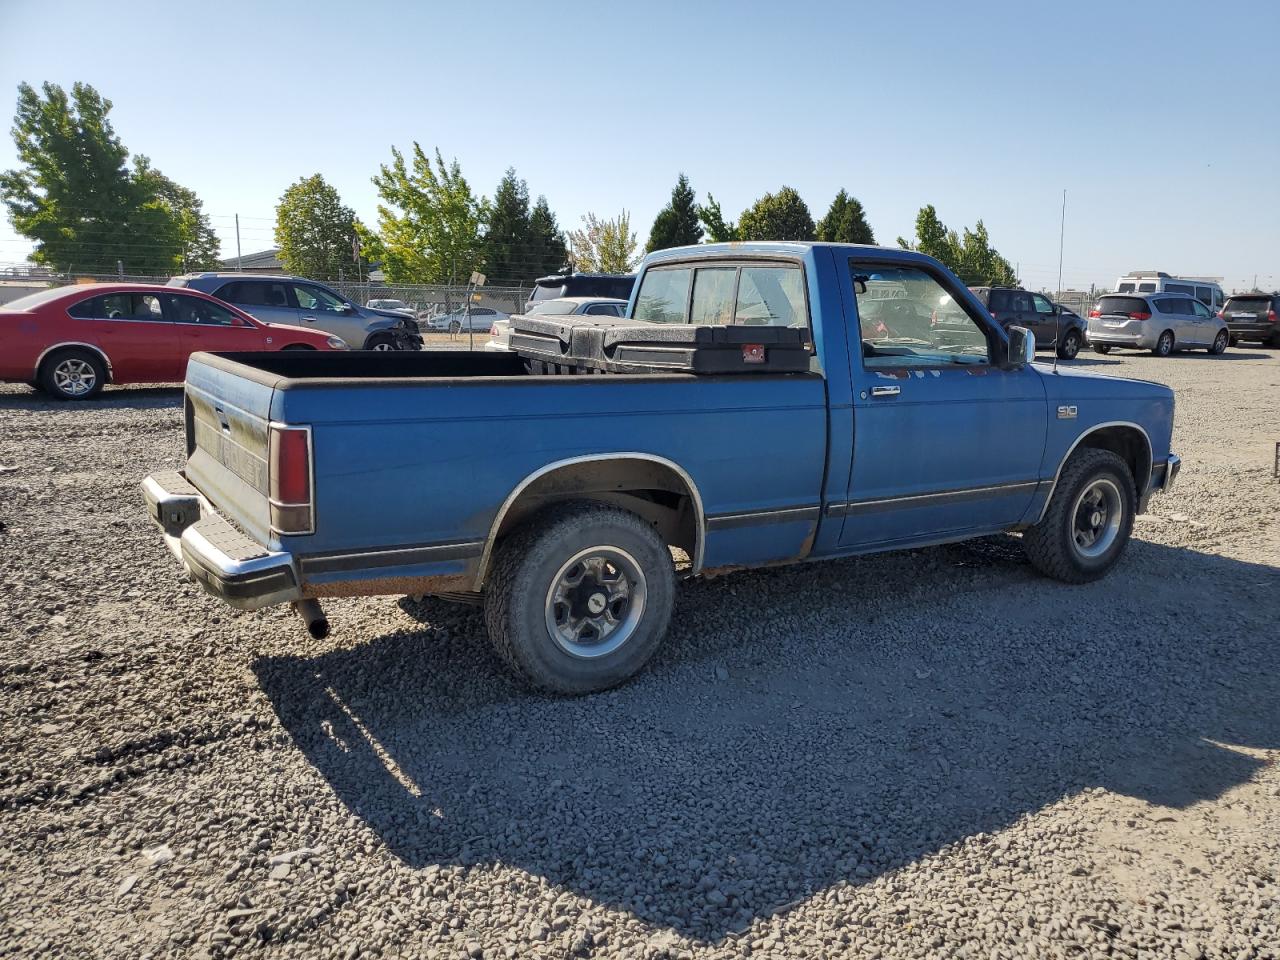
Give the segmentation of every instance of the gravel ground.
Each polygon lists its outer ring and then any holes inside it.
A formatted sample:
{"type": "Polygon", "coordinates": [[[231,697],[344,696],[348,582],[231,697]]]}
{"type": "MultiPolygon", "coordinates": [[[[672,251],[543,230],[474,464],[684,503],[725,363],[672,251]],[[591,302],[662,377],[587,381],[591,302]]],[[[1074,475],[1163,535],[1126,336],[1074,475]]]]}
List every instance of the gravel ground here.
{"type": "Polygon", "coordinates": [[[136,482],[181,457],[180,393],[172,389],[121,389],[88,406],[48,403],[20,387],[0,388],[0,948],[3,956],[534,957],[1276,957],[1280,936],[1280,676],[1276,664],[1280,586],[1280,482],[1271,479],[1280,353],[1244,348],[1219,357],[1084,357],[1073,366],[1167,381],[1178,390],[1176,449],[1186,461],[1176,492],[1155,500],[1120,568],[1100,584],[1070,588],[1034,575],[1012,539],[728,576],[681,587],[672,635],[650,668],[624,689],[571,701],[530,695],[497,667],[474,608],[386,598],[328,603],[335,634],[317,643],[285,609],[236,614],[184,581],[143,513],[136,482]]]}

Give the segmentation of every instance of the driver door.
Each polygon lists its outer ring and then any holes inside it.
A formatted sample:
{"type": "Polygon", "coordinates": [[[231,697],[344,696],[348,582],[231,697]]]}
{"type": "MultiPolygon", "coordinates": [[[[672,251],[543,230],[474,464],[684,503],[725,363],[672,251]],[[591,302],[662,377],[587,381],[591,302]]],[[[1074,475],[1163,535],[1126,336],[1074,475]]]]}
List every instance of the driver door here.
{"type": "Polygon", "coordinates": [[[1020,521],[1035,496],[1046,434],[1046,393],[1039,375],[1029,365],[1009,370],[999,364],[1004,343],[987,313],[975,310],[965,289],[929,266],[850,261],[848,275],[841,278],[853,313],[847,320],[852,361],[854,421],[853,456],[840,542],[841,546],[874,549],[939,540],[1013,525],[1020,521]],[[919,323],[948,294],[962,310],[946,323],[919,323]]]}

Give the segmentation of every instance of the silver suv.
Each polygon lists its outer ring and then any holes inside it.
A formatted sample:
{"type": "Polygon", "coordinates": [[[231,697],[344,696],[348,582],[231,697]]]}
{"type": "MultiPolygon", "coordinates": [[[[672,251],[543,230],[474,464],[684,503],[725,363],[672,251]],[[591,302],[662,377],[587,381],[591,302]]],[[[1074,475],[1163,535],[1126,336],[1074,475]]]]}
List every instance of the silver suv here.
{"type": "Polygon", "coordinates": [[[1114,347],[1145,349],[1158,356],[1168,356],[1176,350],[1202,348],[1213,354],[1222,354],[1228,346],[1229,334],[1226,323],[1195,297],[1180,293],[1158,293],[1154,294],[1114,294],[1101,296],[1089,314],[1087,338],[1096,353],[1106,354],[1114,347]]]}
{"type": "Polygon", "coordinates": [[[421,350],[422,340],[416,322],[399,312],[360,306],[315,281],[291,276],[267,276],[255,274],[206,272],[173,277],[167,285],[193,288],[232,304],[264,322],[291,325],[320,330],[339,337],[353,350],[421,350]]]}

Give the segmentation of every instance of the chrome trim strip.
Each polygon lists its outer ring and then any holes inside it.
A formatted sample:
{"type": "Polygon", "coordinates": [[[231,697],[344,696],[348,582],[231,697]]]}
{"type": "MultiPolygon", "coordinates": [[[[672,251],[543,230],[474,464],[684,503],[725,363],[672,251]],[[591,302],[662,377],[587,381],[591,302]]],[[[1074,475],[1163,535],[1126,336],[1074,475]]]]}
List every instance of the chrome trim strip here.
{"type": "Polygon", "coordinates": [[[1011,494],[1039,487],[1042,481],[1031,480],[918,494],[895,497],[828,504],[828,515],[832,517],[880,512],[900,508],[924,507],[984,498],[991,494],[1011,494]]]}
{"type": "Polygon", "coordinates": [[[759,511],[750,511],[710,516],[706,518],[706,531],[724,530],[753,525],[816,520],[820,515],[820,507],[816,505],[784,508],[759,511]]]}
{"type": "Polygon", "coordinates": [[[317,554],[299,557],[299,564],[304,575],[309,574],[350,571],[371,568],[419,564],[471,558],[481,554],[485,545],[483,541],[466,541],[429,544],[395,548],[325,554],[317,554]]]}
{"type": "Polygon", "coordinates": [[[1047,513],[1058,481],[1068,459],[1085,438],[1091,434],[1105,428],[1119,426],[1134,428],[1143,436],[1148,452],[1147,460],[1148,466],[1146,476],[1136,486],[1140,497],[1150,483],[1154,463],[1154,456],[1150,437],[1141,425],[1131,421],[1108,421],[1093,426],[1079,435],[1066,452],[1059,464],[1039,515],[1033,523],[1039,523],[1047,513]]]}
{"type": "Polygon", "coordinates": [[[67,347],[86,347],[101,356],[107,368],[108,380],[113,379],[113,366],[106,352],[100,347],[94,344],[77,341],[65,341],[53,345],[47,348],[39,355],[33,369],[33,377],[38,377],[40,366],[45,358],[50,352],[67,347]]]}
{"type": "Polygon", "coordinates": [[[577,456],[553,462],[542,467],[525,477],[508,495],[501,505],[490,527],[475,575],[473,589],[479,591],[484,583],[497,535],[505,516],[524,490],[541,477],[558,469],[582,463],[616,460],[635,459],[651,462],[670,468],[684,483],[693,501],[695,510],[695,548],[691,570],[694,575],[702,569],[706,529],[706,522],[703,502],[699,491],[690,474],[677,463],[659,455],[633,451],[577,456]]]}

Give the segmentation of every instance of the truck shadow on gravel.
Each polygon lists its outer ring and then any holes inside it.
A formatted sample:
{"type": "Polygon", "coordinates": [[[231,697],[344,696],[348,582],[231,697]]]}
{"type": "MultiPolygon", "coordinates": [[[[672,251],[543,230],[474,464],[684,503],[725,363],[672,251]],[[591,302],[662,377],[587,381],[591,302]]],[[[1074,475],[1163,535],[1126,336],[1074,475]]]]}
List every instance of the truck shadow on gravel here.
{"type": "Polygon", "coordinates": [[[83,411],[87,412],[104,409],[159,409],[182,406],[184,387],[180,384],[173,386],[136,387],[119,388],[107,387],[97,397],[83,401],[62,401],[40,392],[6,391],[0,394],[0,410],[43,410],[69,412],[83,411]]]}
{"type": "Polygon", "coordinates": [[[1071,589],[1032,574],[1013,537],[954,547],[740,574],[683,586],[671,636],[648,670],[622,689],[575,700],[534,695],[507,677],[488,652],[478,610],[443,603],[401,604],[421,622],[357,646],[312,656],[262,657],[252,666],[285,728],[343,805],[375,831],[390,852],[412,868],[503,863],[687,937],[714,943],[839,882],[862,883],[958,842],[994,846],[994,833],[1064,797],[1097,786],[1177,810],[1214,797],[1253,778],[1264,762],[1252,750],[1280,748],[1280,691],[1264,597],[1280,595],[1280,569],[1135,541],[1121,568],[1101,583],[1071,589]]]}

